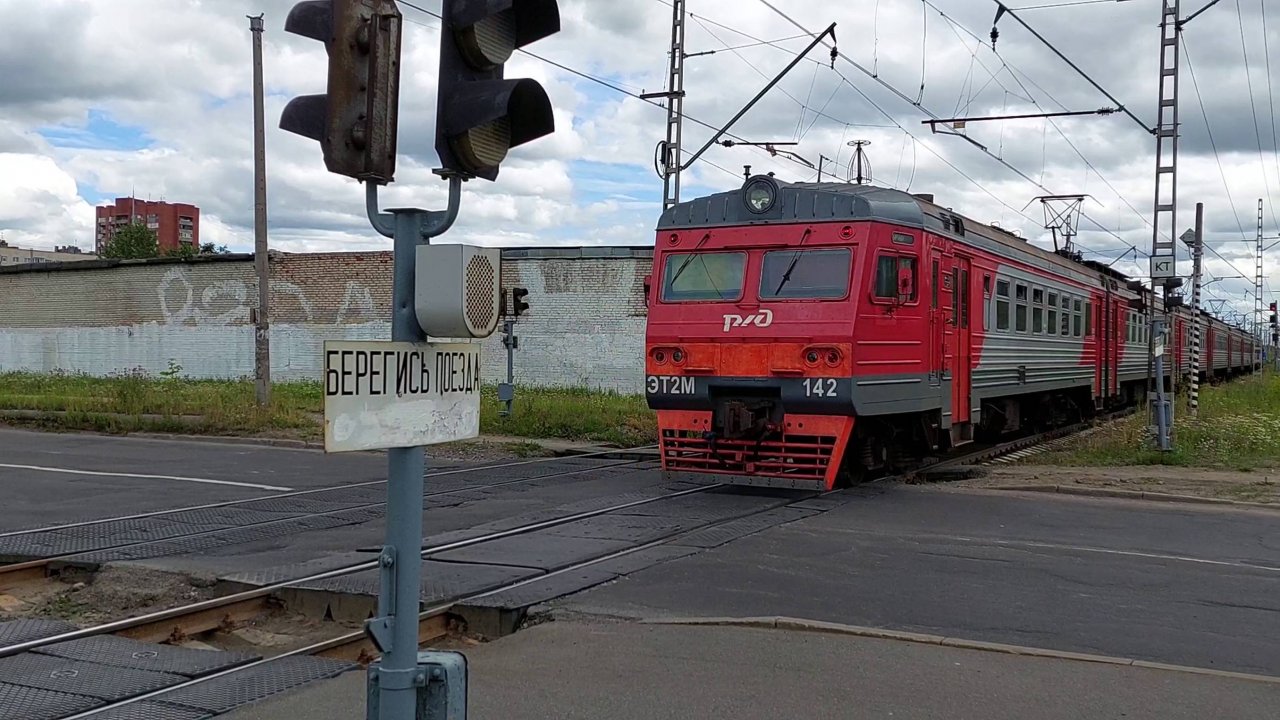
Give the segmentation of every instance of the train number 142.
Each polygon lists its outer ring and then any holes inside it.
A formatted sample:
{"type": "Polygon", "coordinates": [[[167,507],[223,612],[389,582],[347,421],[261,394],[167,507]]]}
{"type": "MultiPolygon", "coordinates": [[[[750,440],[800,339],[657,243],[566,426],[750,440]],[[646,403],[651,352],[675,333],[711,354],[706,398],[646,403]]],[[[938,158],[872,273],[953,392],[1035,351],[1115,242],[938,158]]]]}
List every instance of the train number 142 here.
{"type": "Polygon", "coordinates": [[[837,383],[835,379],[831,378],[806,378],[803,382],[804,391],[806,396],[811,397],[835,397],[837,393],[837,383]]]}

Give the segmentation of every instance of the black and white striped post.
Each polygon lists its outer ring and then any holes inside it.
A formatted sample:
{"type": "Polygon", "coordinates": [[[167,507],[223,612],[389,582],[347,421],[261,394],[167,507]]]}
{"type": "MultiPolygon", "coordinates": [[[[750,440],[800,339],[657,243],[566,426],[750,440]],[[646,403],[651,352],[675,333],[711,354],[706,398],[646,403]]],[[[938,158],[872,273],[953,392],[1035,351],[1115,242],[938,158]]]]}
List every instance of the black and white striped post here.
{"type": "Polygon", "coordinates": [[[1201,265],[1203,246],[1203,203],[1197,203],[1194,233],[1183,234],[1183,240],[1190,246],[1193,262],[1191,308],[1192,318],[1190,348],[1190,368],[1188,406],[1189,415],[1193,418],[1198,417],[1198,401],[1201,343],[1200,297],[1201,293],[1201,265]]]}

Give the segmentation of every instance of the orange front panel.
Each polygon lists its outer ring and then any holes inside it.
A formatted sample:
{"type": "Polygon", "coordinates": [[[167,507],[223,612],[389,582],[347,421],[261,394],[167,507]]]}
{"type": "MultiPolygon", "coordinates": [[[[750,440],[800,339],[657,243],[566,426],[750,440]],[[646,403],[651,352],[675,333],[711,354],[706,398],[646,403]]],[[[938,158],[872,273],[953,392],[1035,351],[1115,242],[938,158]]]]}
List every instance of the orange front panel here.
{"type": "Polygon", "coordinates": [[[649,344],[646,359],[646,373],[664,375],[713,375],[727,377],[767,377],[771,376],[792,377],[797,376],[848,377],[852,374],[851,343],[750,342],[712,343],[654,342],[649,344]],[[816,355],[816,362],[810,362],[810,351],[816,355]]]}

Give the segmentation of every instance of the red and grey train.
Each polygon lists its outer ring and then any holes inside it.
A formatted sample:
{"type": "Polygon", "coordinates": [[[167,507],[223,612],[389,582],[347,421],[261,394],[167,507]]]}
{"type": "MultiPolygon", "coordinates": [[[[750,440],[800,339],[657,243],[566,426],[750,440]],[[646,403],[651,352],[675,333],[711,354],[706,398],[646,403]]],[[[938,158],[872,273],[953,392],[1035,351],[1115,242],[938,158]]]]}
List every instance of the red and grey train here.
{"type": "MultiPolygon", "coordinates": [[[[997,227],[975,221],[935,203],[932,197],[868,185],[780,182],[770,176],[753,176],[738,189],[675,204],[658,221],[646,336],[646,398],[657,415],[663,469],[671,473],[709,474],[726,483],[829,490],[843,477],[909,464],[917,458],[983,438],[1070,422],[1104,409],[1137,403],[1145,393],[1149,339],[1142,309],[1152,292],[1100,263],[1076,260],[1035,246],[997,227]]],[[[1251,372],[1259,366],[1252,335],[1203,314],[1201,378],[1251,372]]],[[[1169,372],[1189,372],[1190,311],[1176,309],[1169,372]]]]}

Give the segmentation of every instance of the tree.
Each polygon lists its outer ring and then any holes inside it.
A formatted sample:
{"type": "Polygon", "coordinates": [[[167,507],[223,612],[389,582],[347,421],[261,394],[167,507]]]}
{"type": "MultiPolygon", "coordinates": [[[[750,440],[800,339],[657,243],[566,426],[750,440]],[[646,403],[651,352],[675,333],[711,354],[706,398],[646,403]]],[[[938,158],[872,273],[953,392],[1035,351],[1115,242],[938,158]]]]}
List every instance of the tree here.
{"type": "Polygon", "coordinates": [[[106,258],[123,259],[137,259],[158,257],[159,249],[156,233],[140,222],[117,229],[105,246],[101,255],[106,258]]]}
{"type": "Polygon", "coordinates": [[[230,252],[225,245],[216,246],[211,242],[206,242],[201,245],[200,252],[201,255],[212,254],[229,254],[230,252]]]}

